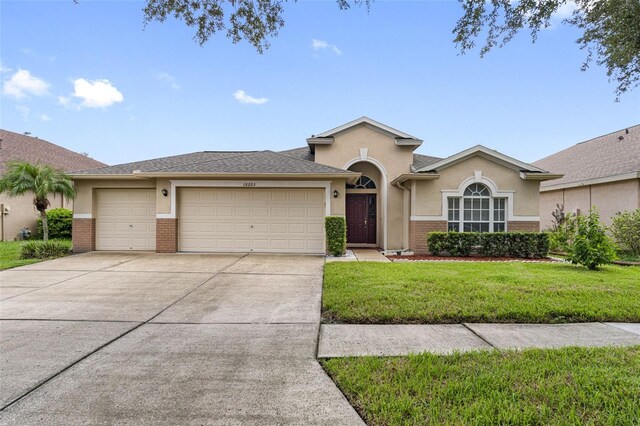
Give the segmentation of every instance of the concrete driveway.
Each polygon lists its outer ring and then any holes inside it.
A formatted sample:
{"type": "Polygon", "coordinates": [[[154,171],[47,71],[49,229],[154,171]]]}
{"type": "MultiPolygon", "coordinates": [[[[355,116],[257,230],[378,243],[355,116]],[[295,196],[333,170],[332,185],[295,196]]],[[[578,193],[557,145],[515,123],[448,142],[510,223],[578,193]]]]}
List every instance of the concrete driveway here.
{"type": "Polygon", "coordinates": [[[136,253],[88,253],[0,272],[0,424],[204,424],[237,425],[312,424],[355,425],[363,422],[315,360],[320,313],[323,258],[310,256],[162,254],[136,253]]]}

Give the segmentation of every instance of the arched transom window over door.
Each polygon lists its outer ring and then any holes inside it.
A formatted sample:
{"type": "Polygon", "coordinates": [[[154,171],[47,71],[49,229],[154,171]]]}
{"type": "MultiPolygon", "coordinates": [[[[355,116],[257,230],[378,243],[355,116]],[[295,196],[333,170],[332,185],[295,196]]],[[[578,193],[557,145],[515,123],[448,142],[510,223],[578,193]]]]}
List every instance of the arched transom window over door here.
{"type": "Polygon", "coordinates": [[[347,184],[346,187],[348,189],[376,189],[376,187],[375,183],[372,179],[367,176],[362,176],[358,178],[358,180],[353,184],[347,184]]]}
{"type": "Polygon", "coordinates": [[[448,230],[460,232],[501,232],[506,231],[506,198],[502,198],[492,197],[489,188],[485,185],[481,183],[473,183],[464,190],[462,197],[448,197],[448,230]]]}

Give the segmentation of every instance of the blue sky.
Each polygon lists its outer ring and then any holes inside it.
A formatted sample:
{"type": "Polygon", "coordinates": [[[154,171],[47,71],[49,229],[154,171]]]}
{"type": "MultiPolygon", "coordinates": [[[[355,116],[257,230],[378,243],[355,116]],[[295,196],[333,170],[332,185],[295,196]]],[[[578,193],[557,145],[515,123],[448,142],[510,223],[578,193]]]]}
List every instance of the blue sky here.
{"type": "Polygon", "coordinates": [[[221,33],[202,47],[192,40],[193,31],[179,22],[153,23],[143,29],[142,1],[81,1],[77,6],[70,0],[42,1],[1,1],[0,6],[0,57],[2,69],[1,128],[18,132],[27,132],[110,164],[203,150],[281,150],[305,145],[305,138],[365,115],[425,140],[417,152],[444,157],[479,143],[525,161],[534,161],[578,142],[640,122],[640,88],[623,96],[620,102],[614,102],[614,83],[608,83],[604,68],[594,66],[586,72],[579,71],[585,55],[574,41],[579,34],[556,19],[552,28],[543,31],[535,45],[524,32],[505,47],[480,58],[477,50],[460,56],[450,34],[462,12],[456,1],[375,1],[369,13],[361,7],[341,12],[333,1],[302,1],[285,5],[285,26],[262,56],[245,42],[234,45],[221,33]]]}

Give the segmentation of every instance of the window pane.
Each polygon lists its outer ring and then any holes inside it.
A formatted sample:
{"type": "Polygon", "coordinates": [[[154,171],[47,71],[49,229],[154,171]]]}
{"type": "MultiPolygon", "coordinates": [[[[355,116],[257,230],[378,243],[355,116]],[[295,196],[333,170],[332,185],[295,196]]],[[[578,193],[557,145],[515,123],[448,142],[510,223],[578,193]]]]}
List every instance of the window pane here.
{"type": "Polygon", "coordinates": [[[480,211],[474,211],[476,210],[472,211],[472,219],[473,221],[477,221],[481,220],[480,215],[480,211]]]}
{"type": "Polygon", "coordinates": [[[488,198],[486,199],[482,199],[481,202],[482,209],[487,210],[489,209],[489,200],[488,198]]]}
{"type": "Polygon", "coordinates": [[[464,199],[464,210],[471,209],[471,199],[464,199]]]}
{"type": "Polygon", "coordinates": [[[494,232],[504,232],[505,228],[505,224],[503,223],[494,223],[494,232]]]}
{"type": "Polygon", "coordinates": [[[455,222],[449,222],[448,225],[448,231],[451,232],[458,232],[459,230],[459,223],[455,222]]]}
{"type": "Polygon", "coordinates": [[[485,221],[489,221],[489,212],[488,210],[484,210],[480,213],[482,213],[482,220],[485,221]]]}
{"type": "Polygon", "coordinates": [[[487,223],[480,223],[478,229],[479,227],[479,232],[489,232],[489,224],[487,223]]]}
{"type": "Polygon", "coordinates": [[[474,199],[472,200],[473,204],[472,203],[474,211],[475,210],[479,210],[480,208],[480,199],[474,199]]]}
{"type": "Polygon", "coordinates": [[[459,221],[460,219],[460,214],[459,210],[456,210],[454,213],[454,220],[459,221]]]}
{"type": "Polygon", "coordinates": [[[469,210],[465,210],[464,213],[464,220],[466,221],[471,220],[471,211],[469,210]]]}

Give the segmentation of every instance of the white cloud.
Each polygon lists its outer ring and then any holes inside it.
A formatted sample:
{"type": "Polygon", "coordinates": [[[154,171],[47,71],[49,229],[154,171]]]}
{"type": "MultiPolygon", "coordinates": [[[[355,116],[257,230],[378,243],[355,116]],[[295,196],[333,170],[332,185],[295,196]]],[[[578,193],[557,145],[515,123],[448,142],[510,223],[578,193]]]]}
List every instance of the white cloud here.
{"type": "Polygon", "coordinates": [[[30,113],[30,108],[26,106],[22,105],[17,105],[16,108],[20,113],[24,121],[25,119],[25,122],[28,118],[30,113]]]}
{"type": "Polygon", "coordinates": [[[52,121],[52,118],[46,114],[40,114],[39,118],[40,118],[41,121],[46,122],[52,121]]]}
{"type": "Polygon", "coordinates": [[[239,102],[245,104],[252,104],[259,105],[264,104],[268,102],[268,98],[256,98],[249,95],[243,90],[238,90],[233,93],[234,98],[239,102]]]}
{"type": "Polygon", "coordinates": [[[116,103],[120,103],[124,100],[124,96],[109,80],[103,79],[90,81],[83,78],[80,78],[73,81],[74,87],[74,91],[71,96],[78,98],[82,100],[78,105],[73,105],[71,97],[58,96],[59,103],[66,107],[106,108],[116,103]]]}
{"type": "Polygon", "coordinates": [[[178,90],[182,87],[178,84],[176,78],[169,74],[165,72],[162,72],[157,75],[157,79],[170,85],[174,90],[178,90]]]}
{"type": "Polygon", "coordinates": [[[578,5],[574,2],[573,1],[569,1],[569,2],[563,4],[559,6],[555,13],[554,12],[553,17],[560,19],[564,19],[569,18],[571,17],[574,11],[578,9],[578,5]]]}
{"type": "Polygon", "coordinates": [[[4,94],[19,99],[23,98],[29,95],[40,96],[48,94],[49,83],[48,83],[41,79],[32,75],[28,70],[20,69],[12,75],[9,80],[4,81],[3,92],[4,94]]]}
{"type": "Polygon", "coordinates": [[[0,73],[7,73],[12,71],[12,69],[8,67],[4,66],[5,65],[0,62],[0,73]]]}
{"type": "Polygon", "coordinates": [[[324,50],[327,49],[332,51],[337,55],[341,55],[342,51],[335,45],[327,43],[327,42],[322,40],[312,39],[311,47],[312,47],[314,51],[324,50]]]}

